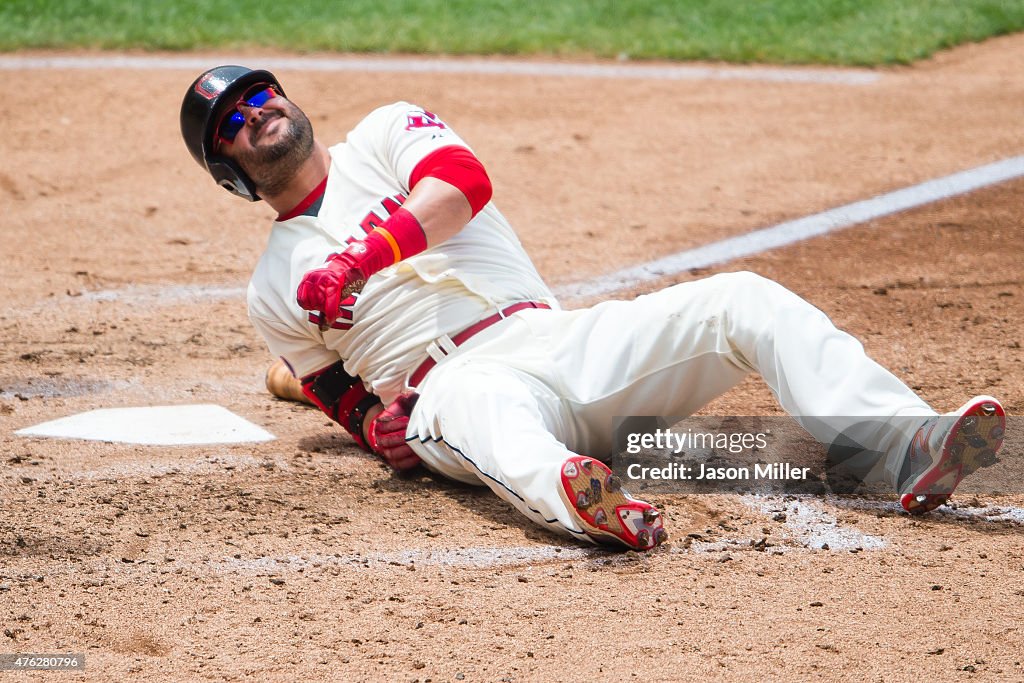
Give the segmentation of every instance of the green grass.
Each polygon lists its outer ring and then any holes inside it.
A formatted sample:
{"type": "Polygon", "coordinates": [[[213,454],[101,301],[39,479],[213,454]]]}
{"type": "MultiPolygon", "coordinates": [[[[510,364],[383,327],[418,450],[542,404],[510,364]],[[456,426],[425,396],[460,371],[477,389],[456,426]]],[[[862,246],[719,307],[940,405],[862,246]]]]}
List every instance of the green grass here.
{"type": "Polygon", "coordinates": [[[753,62],[865,65],[913,62],[943,48],[1024,29],[1024,0],[324,0],[0,0],[0,51],[28,48],[80,48],[178,50],[254,48],[265,47],[303,52],[312,51],[474,54],[527,54],[753,62]]]}

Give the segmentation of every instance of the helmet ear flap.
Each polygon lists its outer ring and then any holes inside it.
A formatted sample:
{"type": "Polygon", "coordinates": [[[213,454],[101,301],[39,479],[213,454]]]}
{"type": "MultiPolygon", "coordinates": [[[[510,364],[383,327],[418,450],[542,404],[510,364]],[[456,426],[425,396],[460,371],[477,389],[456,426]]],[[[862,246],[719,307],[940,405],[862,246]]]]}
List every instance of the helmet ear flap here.
{"type": "Polygon", "coordinates": [[[208,169],[217,184],[231,192],[252,202],[262,199],[257,193],[255,184],[236,162],[227,157],[218,156],[209,158],[207,163],[208,169]]]}

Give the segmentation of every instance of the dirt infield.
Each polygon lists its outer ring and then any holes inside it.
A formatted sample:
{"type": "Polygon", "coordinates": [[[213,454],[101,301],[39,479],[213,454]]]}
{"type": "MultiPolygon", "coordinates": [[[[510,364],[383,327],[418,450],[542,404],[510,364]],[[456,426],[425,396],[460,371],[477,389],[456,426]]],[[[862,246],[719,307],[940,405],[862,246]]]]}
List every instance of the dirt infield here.
{"type": "MultiPolygon", "coordinates": [[[[923,519],[908,519],[893,503],[660,495],[674,542],[646,555],[610,553],[573,544],[526,523],[492,494],[426,475],[395,476],[312,410],[268,398],[261,377],[271,359],[246,318],[242,290],[267,237],[270,209],[232,199],[198,170],[178,137],[178,107],[193,70],[23,70],[5,71],[0,286],[0,652],[85,652],[84,673],[0,674],[2,680],[407,680],[1024,680],[1024,496],[970,499],[923,519]],[[171,403],[218,403],[275,433],[278,440],[256,445],[164,448],[18,437],[17,429],[92,408],[171,403]]],[[[278,72],[290,96],[307,110],[321,139],[336,142],[369,108],[398,99],[418,102],[440,114],[473,145],[494,179],[496,200],[551,283],[563,284],[1024,152],[1021,112],[1024,35],[959,49],[863,85],[730,81],[576,80],[566,77],[278,72]]],[[[1024,410],[1022,179],[670,281],[747,268],[776,279],[817,305],[938,409],[950,410],[972,394],[992,393],[1016,416],[1024,410]]],[[[754,378],[708,407],[709,414],[779,414],[771,394],[754,378]]]]}

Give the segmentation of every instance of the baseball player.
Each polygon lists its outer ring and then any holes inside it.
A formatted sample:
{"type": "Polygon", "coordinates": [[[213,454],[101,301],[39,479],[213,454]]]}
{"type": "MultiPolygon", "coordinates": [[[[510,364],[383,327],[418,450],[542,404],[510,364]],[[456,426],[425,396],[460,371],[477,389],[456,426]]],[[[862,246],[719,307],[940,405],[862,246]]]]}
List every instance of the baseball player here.
{"type": "Polygon", "coordinates": [[[181,107],[181,131],[191,155],[226,190],[252,201],[262,198],[278,213],[248,288],[249,315],[274,356],[280,357],[300,383],[302,394],[345,428],[359,445],[401,470],[420,464],[456,480],[486,485],[535,523],[580,539],[646,550],[667,540],[662,517],[654,506],[630,496],[603,461],[612,452],[612,418],[627,415],[690,415],[754,371],[759,372],[784,408],[824,444],[836,436],[816,416],[914,417],[914,430],[881,432],[871,447],[904,508],[917,514],[941,506],[964,475],[991,462],[1003,436],[1004,412],[997,399],[980,395],[943,419],[894,376],[866,356],[860,343],[835,327],[822,312],[779,285],[750,273],[730,273],[678,285],[629,301],[610,301],[583,310],[562,311],[494,202],[487,173],[473,151],[440,116],[402,101],[371,111],[340,143],[328,148],[315,138],[309,121],[269,71],[221,65],[200,75],[189,87],[181,107]]]}

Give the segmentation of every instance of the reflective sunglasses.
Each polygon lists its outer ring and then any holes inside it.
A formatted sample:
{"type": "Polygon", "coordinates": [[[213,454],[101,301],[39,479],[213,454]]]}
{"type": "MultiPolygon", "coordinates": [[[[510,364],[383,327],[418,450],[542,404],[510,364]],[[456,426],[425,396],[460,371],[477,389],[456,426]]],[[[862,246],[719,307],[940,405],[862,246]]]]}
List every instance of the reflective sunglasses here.
{"type": "Polygon", "coordinates": [[[253,107],[261,107],[270,99],[277,96],[273,86],[263,83],[255,86],[239,99],[234,108],[226,113],[218,128],[218,137],[225,142],[231,143],[245,124],[245,117],[238,107],[244,104],[253,107]]]}

